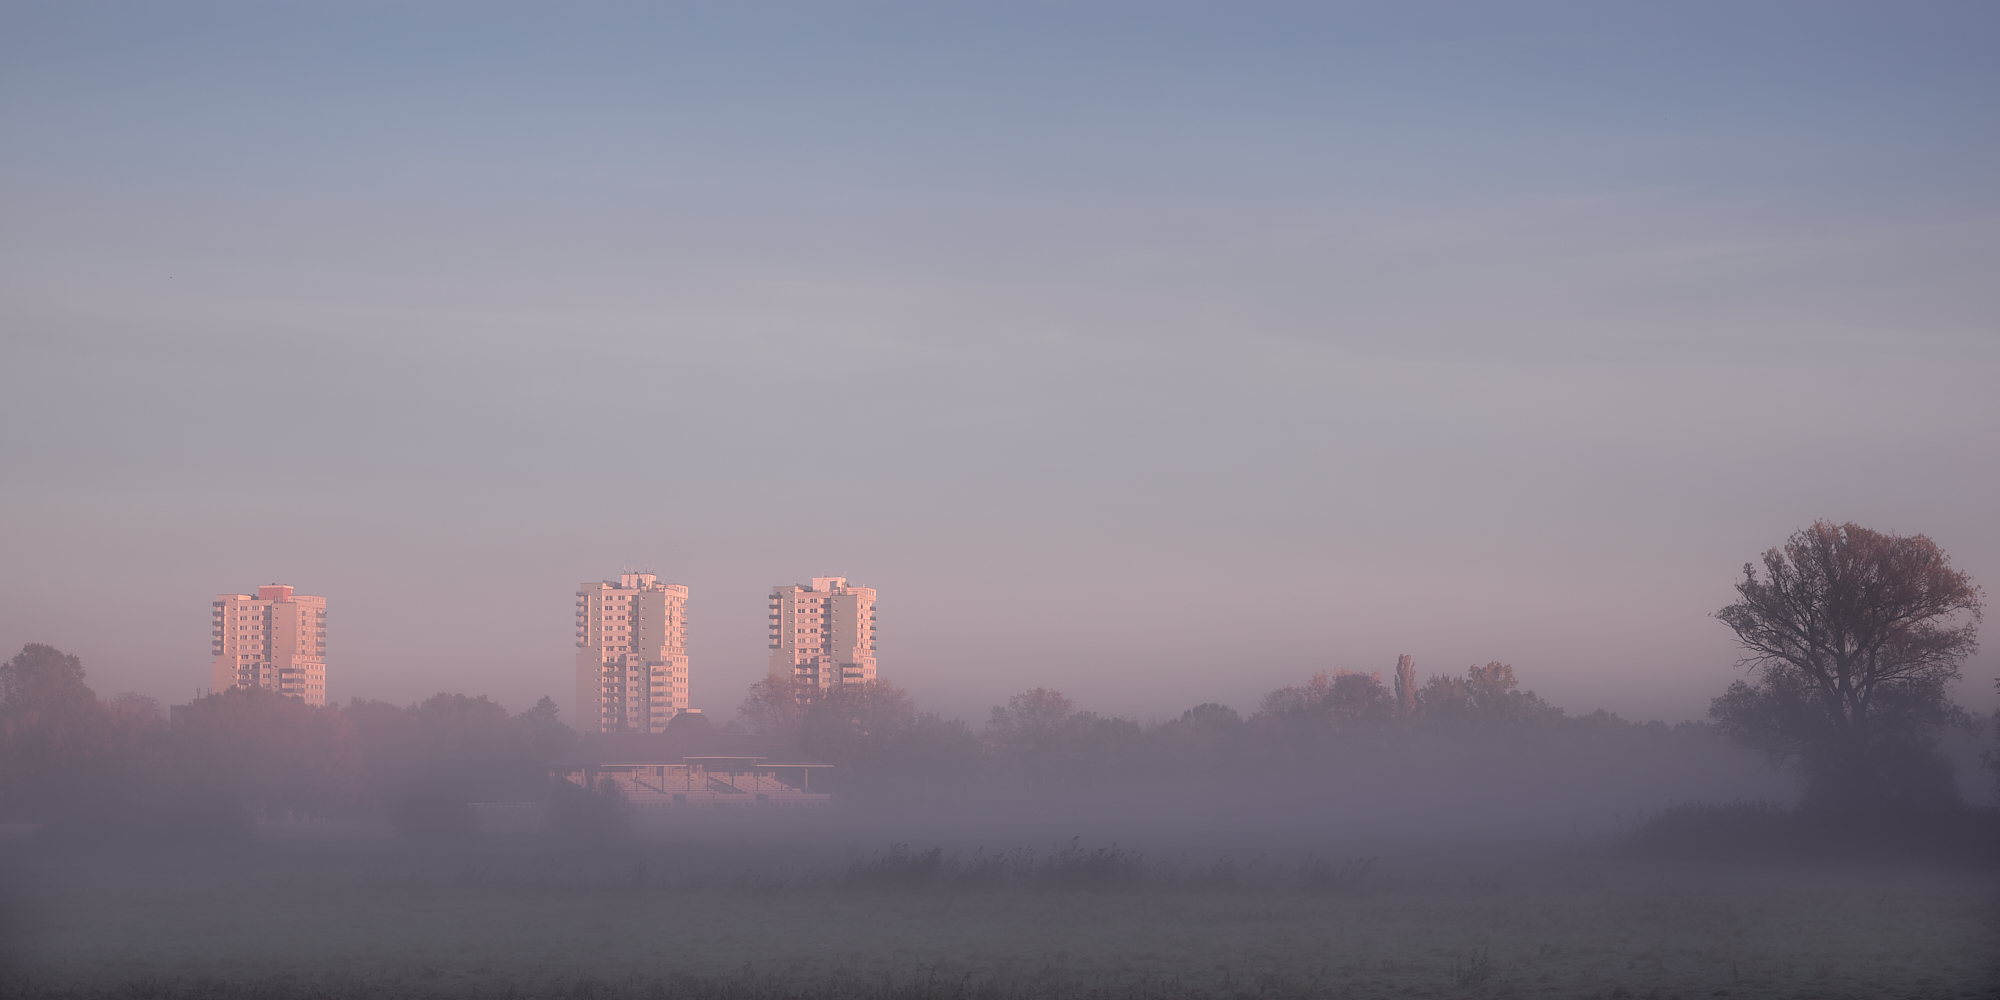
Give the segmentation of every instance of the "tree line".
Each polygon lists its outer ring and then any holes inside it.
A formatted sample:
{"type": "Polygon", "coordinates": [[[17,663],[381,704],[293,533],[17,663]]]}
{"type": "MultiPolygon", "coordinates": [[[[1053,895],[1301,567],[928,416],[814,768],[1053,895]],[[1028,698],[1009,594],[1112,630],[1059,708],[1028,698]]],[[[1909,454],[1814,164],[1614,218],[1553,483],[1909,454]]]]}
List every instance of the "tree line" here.
{"type": "Polygon", "coordinates": [[[1495,662],[1468,668],[1463,676],[1434,675],[1400,700],[1379,675],[1335,670],[1268,692],[1249,716],[1217,703],[1197,705],[1175,718],[1150,724],[1080,708],[1062,692],[1041,686],[1015,695],[992,709],[982,728],[919,709],[909,693],[883,680],[844,685],[802,702],[788,681],[770,677],[753,684],[737,716],[742,730],[793,738],[804,751],[838,765],[828,782],[851,795],[884,796],[967,785],[1082,786],[1097,782],[1153,782],[1318,769],[1330,757],[1350,757],[1417,741],[1550,742],[1573,736],[1706,734],[1706,725],[1634,725],[1603,711],[1575,718],[1520,687],[1511,665],[1495,662]]]}
{"type": "MultiPolygon", "coordinates": [[[[1375,673],[1331,672],[1268,693],[1248,717],[1218,703],[1198,706],[1169,721],[1149,726],[1080,709],[1058,691],[1039,688],[1011,697],[979,730],[918,710],[906,692],[882,682],[834,688],[804,705],[787,682],[770,678],[753,686],[738,716],[753,731],[795,736],[804,748],[843,766],[832,780],[860,796],[969,780],[1062,786],[1097,781],[1132,782],[1203,775],[1313,773],[1356,760],[1378,761],[1411,751],[1519,754],[1533,748],[1552,754],[1671,753],[1720,737],[1797,771],[1807,811],[1860,813],[1949,809],[1962,806],[1951,762],[1936,747],[1942,729],[1977,723],[1949,694],[1977,643],[1984,593],[1929,538],[1878,533],[1857,525],[1817,522],[1763,555],[1763,575],[1746,563],[1736,601],[1714,616],[1738,635],[1749,674],[1712,701],[1707,723],[1637,725],[1602,711],[1572,717],[1519,685],[1511,665],[1495,662],[1418,682],[1401,663],[1392,689],[1375,673]]],[[[1985,755],[2000,792],[2000,751],[1985,755]]]]}
{"type": "MultiPolygon", "coordinates": [[[[536,800],[581,809],[601,808],[549,776],[545,764],[579,741],[548,697],[514,715],[488,697],[443,693],[406,707],[357,697],[344,706],[316,706],[268,690],[233,688],[176,707],[172,721],[155,700],[133,694],[100,700],[88,685],[80,659],[43,644],[29,644],[0,670],[0,816],[45,821],[65,838],[114,831],[169,838],[240,838],[259,821],[374,814],[415,839],[453,839],[477,829],[472,802],[536,800]]],[[[1361,767],[1377,751],[1485,753],[1504,743],[1509,753],[1573,754],[1580,745],[1643,744],[1657,752],[1717,738],[1704,723],[1637,725],[1603,712],[1573,718],[1519,685],[1510,666],[1497,662],[1406,684],[1401,697],[1375,674],[1324,672],[1268,693],[1248,716],[1221,704],[1204,704],[1154,725],[1080,708],[1059,691],[1038,687],[1007,698],[979,728],[920,709],[908,692],[883,681],[841,687],[805,705],[790,687],[768,678],[752,685],[737,718],[721,731],[776,734],[836,766],[824,785],[861,809],[968,800],[1016,792],[1044,796],[1315,771],[1331,760],[1361,767]]]]}
{"type": "MultiPolygon", "coordinates": [[[[1267,693],[1249,714],[1207,703],[1152,725],[1081,708],[1060,692],[1040,687],[1013,695],[978,727],[919,708],[908,692],[884,681],[843,686],[805,700],[787,680],[753,683],[729,731],[775,734],[836,766],[827,784],[858,806],[934,801],[1012,789],[1043,795],[1188,782],[1277,781],[1308,789],[1323,775],[1421,758],[1451,765],[1534,758],[1553,768],[1616,757],[1663,760],[1700,753],[1723,738],[1798,769],[1807,809],[1825,811],[1932,810],[1960,806],[1951,766],[1935,746],[1942,728],[1974,721],[1948,692],[1976,645],[1984,595],[1930,540],[1820,522],[1764,554],[1762,574],[1746,564],[1735,602],[1716,614],[1742,642],[1747,675],[1713,700],[1707,722],[1638,724],[1601,711],[1573,717],[1521,686],[1510,664],[1495,662],[1418,681],[1407,660],[1387,685],[1377,673],[1325,672],[1267,693]]],[[[455,837],[473,829],[471,802],[568,796],[543,765],[578,741],[548,697],[516,715],[486,697],[443,693],[408,707],[357,698],[344,707],[317,707],[265,690],[230,689],[181,707],[172,725],[156,701],[131,694],[100,700],[88,686],[78,658],[32,643],[0,669],[0,813],[86,829],[119,828],[235,836],[257,819],[375,812],[414,837],[455,837]]],[[[1999,785],[2000,756],[1987,754],[1999,785]]]]}
{"type": "Polygon", "coordinates": [[[302,699],[256,688],[230,688],[177,707],[172,721],[156,700],[130,693],[102,700],[88,687],[80,658],[47,645],[30,643],[0,668],[0,816],[45,821],[56,836],[81,838],[120,832],[158,838],[237,838],[261,821],[375,812],[419,839],[469,834],[477,821],[469,802],[543,798],[548,790],[545,762],[575,744],[577,734],[559,720],[555,703],[548,697],[513,715],[488,697],[441,693],[409,707],[356,697],[345,707],[307,705],[302,699]]]}

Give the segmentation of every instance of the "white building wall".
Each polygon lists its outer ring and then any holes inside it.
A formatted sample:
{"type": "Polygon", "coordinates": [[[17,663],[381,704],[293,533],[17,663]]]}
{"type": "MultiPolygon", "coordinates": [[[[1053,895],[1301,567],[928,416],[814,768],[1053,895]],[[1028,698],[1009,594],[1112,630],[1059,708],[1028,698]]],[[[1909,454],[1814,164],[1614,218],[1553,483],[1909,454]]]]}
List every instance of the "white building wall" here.
{"type": "Polygon", "coordinates": [[[627,573],[615,580],[583,584],[576,596],[575,726],[583,733],[660,732],[671,718],[689,708],[689,663],[686,650],[688,586],[662,583],[653,574],[627,573]]]}
{"type": "Polygon", "coordinates": [[[212,604],[212,653],[210,687],[216,693],[232,687],[259,687],[302,698],[307,704],[323,706],[328,703],[327,674],[324,656],[326,637],[326,598],[295,594],[293,587],[275,584],[259,587],[256,594],[217,594],[212,604]]]}
{"type": "Polygon", "coordinates": [[[777,585],[767,601],[770,624],[769,676],[789,679],[798,684],[801,698],[810,699],[839,685],[877,679],[876,640],[876,590],[852,585],[843,577],[820,577],[805,585],[777,585]]]}

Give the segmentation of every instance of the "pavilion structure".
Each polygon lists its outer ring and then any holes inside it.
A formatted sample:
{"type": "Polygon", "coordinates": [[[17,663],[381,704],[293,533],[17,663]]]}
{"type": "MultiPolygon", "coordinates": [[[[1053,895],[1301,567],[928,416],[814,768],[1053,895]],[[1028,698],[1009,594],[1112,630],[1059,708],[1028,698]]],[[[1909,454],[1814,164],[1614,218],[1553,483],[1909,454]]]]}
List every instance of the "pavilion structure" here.
{"type": "Polygon", "coordinates": [[[831,764],[811,758],[781,737],[668,732],[662,733],[605,734],[588,737],[548,764],[551,773],[581,787],[598,788],[607,780],[616,786],[633,806],[653,808],[754,807],[813,808],[829,806],[832,797],[823,788],[831,764]],[[817,776],[822,789],[812,788],[817,776]]]}

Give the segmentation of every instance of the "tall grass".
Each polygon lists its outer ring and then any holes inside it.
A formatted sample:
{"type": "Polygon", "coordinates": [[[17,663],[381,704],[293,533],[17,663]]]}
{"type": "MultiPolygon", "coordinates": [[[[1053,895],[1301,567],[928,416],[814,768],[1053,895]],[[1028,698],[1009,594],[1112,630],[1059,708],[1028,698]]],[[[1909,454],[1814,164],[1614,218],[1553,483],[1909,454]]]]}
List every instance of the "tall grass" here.
{"type": "Polygon", "coordinates": [[[1226,857],[1207,864],[1184,859],[1156,861],[1118,844],[1086,848],[1078,837],[1042,852],[1026,849],[1002,853],[947,854],[940,846],[918,851],[903,843],[856,860],[836,879],[815,878],[809,871],[798,876],[800,885],[821,882],[844,888],[891,891],[932,890],[1007,890],[1108,893],[1164,890],[1206,892],[1286,889],[1323,894],[1357,890],[1375,866],[1376,858],[1361,858],[1339,863],[1310,857],[1295,870],[1259,870],[1258,864],[1243,866],[1226,857]]]}
{"type": "MultiPolygon", "coordinates": [[[[933,969],[920,969],[906,974],[833,976],[808,985],[747,971],[737,976],[634,975],[623,978],[602,978],[589,975],[557,975],[514,983],[501,993],[482,992],[470,995],[536,1000],[1045,1000],[1070,996],[1095,1000],[1215,1000],[1332,997],[1342,995],[1318,977],[1261,977],[1217,990],[1188,985],[1171,976],[1102,977],[1088,983],[1016,976],[980,978],[933,969]]],[[[145,980],[104,988],[63,988],[27,982],[0,984],[0,1000],[454,1000],[468,995],[449,986],[414,982],[383,982],[336,976],[308,982],[296,978],[145,980]]]]}
{"type": "Polygon", "coordinates": [[[1640,854],[1664,858],[1715,860],[1816,860],[1864,862],[1943,861],[2000,866],[2000,809],[1967,807],[1887,812],[1842,812],[1782,807],[1766,801],[1737,801],[1724,804],[1692,803],[1670,806],[1625,834],[1626,845],[1640,854]]]}

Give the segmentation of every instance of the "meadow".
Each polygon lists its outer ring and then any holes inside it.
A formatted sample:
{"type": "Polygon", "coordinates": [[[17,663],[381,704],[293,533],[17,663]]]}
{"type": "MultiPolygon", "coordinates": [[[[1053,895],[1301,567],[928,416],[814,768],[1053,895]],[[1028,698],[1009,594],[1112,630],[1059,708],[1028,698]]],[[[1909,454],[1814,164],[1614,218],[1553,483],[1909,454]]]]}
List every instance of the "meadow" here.
{"type": "Polygon", "coordinates": [[[250,845],[228,850],[87,850],[15,838],[4,860],[3,996],[148,997],[1532,997],[2000,997],[2000,879],[1992,869],[1929,863],[1648,861],[1610,839],[1565,843],[1346,843],[1303,854],[1149,852],[1115,844],[1057,840],[1034,846],[909,846],[869,840],[881,831],[834,816],[792,816],[777,824],[721,814],[651,823],[612,843],[550,841],[526,824],[455,848],[414,851],[379,829],[334,824],[264,827],[250,845]]]}

